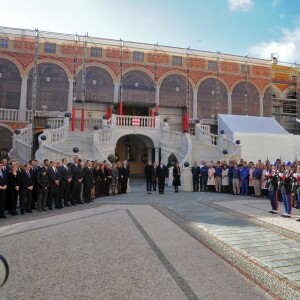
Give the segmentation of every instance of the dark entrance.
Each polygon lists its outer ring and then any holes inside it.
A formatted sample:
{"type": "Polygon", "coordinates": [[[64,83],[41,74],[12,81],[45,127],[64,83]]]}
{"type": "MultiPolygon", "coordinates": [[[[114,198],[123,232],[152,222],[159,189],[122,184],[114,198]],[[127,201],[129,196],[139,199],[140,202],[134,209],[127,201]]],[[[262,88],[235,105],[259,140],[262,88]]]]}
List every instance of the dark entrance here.
{"type": "Polygon", "coordinates": [[[124,104],[123,109],[123,115],[143,116],[149,116],[149,108],[147,107],[129,106],[125,106],[124,104]]]}

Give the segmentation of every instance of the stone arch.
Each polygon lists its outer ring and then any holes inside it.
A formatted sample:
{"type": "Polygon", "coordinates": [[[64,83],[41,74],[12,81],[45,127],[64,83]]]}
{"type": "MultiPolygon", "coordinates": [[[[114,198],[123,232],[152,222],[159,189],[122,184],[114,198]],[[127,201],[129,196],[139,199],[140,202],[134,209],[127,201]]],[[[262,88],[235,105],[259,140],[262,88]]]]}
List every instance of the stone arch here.
{"type": "MultiPolygon", "coordinates": [[[[160,85],[160,95],[159,104],[160,106],[186,108],[187,88],[186,81],[186,77],[181,74],[175,73],[171,73],[163,79],[160,85]]],[[[193,87],[190,83],[189,106],[189,110],[192,111],[193,107],[193,87]]]]}
{"type": "MultiPolygon", "coordinates": [[[[114,84],[113,79],[111,75],[107,70],[103,68],[98,65],[91,65],[86,67],[86,102],[101,103],[109,103],[113,102],[114,92],[114,84]]],[[[77,88],[77,99],[81,101],[82,95],[82,68],[77,74],[76,78],[77,88]]]]}
{"type": "Polygon", "coordinates": [[[125,69],[123,69],[123,76],[128,73],[132,71],[140,71],[146,73],[154,82],[154,75],[149,69],[139,66],[131,66],[133,67],[129,67],[125,69]]]}
{"type": "Polygon", "coordinates": [[[234,89],[232,91],[232,114],[235,115],[241,115],[260,116],[260,108],[259,91],[255,85],[248,81],[247,82],[243,81],[240,81],[239,83],[235,85],[234,89]]]}
{"type": "MultiPolygon", "coordinates": [[[[167,72],[166,72],[159,78],[157,82],[157,86],[160,87],[162,83],[168,76],[173,75],[180,75],[186,78],[187,76],[186,72],[185,72],[178,70],[172,70],[167,72]]],[[[196,89],[196,87],[194,83],[190,77],[190,82],[191,90],[194,89],[196,89]]]]}
{"type": "MultiPolygon", "coordinates": [[[[241,83],[243,83],[244,82],[245,84],[245,79],[241,79],[239,80],[238,80],[233,83],[228,91],[229,92],[233,92],[234,88],[241,83]]],[[[247,79],[247,82],[252,84],[254,87],[255,85],[255,87],[259,93],[260,94],[261,94],[261,90],[259,86],[253,81],[251,79],[247,79]]]]}
{"type": "Polygon", "coordinates": [[[0,144],[0,159],[4,158],[3,156],[2,158],[1,152],[4,148],[7,152],[7,153],[11,150],[12,146],[12,142],[13,130],[8,126],[4,124],[0,123],[0,137],[1,135],[0,144]]]}
{"type": "Polygon", "coordinates": [[[151,105],[155,105],[155,96],[156,90],[154,81],[152,77],[147,73],[143,71],[136,69],[132,69],[124,74],[122,81],[122,93],[123,98],[122,100],[125,104],[128,103],[134,104],[135,103],[143,103],[149,106],[151,105]]]}
{"type": "MultiPolygon", "coordinates": [[[[97,62],[88,62],[90,63],[86,63],[86,68],[91,67],[97,67],[103,69],[108,72],[112,79],[114,83],[116,83],[118,82],[118,78],[117,77],[111,68],[104,64],[97,62]]],[[[83,65],[81,64],[76,70],[76,71],[77,76],[82,69],[83,69],[83,65]]]]}
{"type": "Polygon", "coordinates": [[[212,119],[216,118],[218,113],[224,114],[228,114],[227,103],[227,89],[224,83],[219,80],[219,84],[217,84],[217,77],[208,77],[204,80],[203,80],[199,86],[197,96],[197,114],[200,119],[212,119]],[[219,103],[216,101],[219,100],[219,103]]]}
{"type": "Polygon", "coordinates": [[[10,61],[16,65],[19,70],[20,74],[23,75],[24,75],[24,70],[22,66],[19,61],[12,57],[3,53],[0,53],[0,60],[1,58],[6,59],[10,61]]]}
{"type": "Polygon", "coordinates": [[[11,60],[4,58],[0,58],[0,107],[8,109],[19,109],[20,103],[21,90],[21,86],[22,80],[20,71],[17,65],[11,60]]]}
{"type": "MultiPolygon", "coordinates": [[[[72,74],[66,65],[58,60],[47,58],[40,58],[42,59],[38,59],[38,65],[46,63],[56,64],[57,65],[63,69],[67,75],[68,79],[70,79],[72,78],[72,74]]],[[[30,71],[31,72],[34,65],[34,61],[27,66],[27,67],[24,72],[24,75],[29,76],[30,71]]]]}
{"type": "MultiPolygon", "coordinates": [[[[68,102],[69,82],[68,75],[62,67],[55,63],[49,62],[38,63],[37,69],[38,69],[37,93],[36,110],[61,111],[66,111],[68,108],[68,102]]],[[[27,91],[27,108],[31,110],[32,88],[33,74],[33,69],[31,69],[28,74],[27,91]]]]}
{"type": "Polygon", "coordinates": [[[205,81],[207,79],[211,78],[216,79],[218,78],[221,83],[225,86],[227,92],[229,92],[230,89],[228,84],[227,83],[221,76],[217,77],[216,75],[207,75],[203,77],[197,82],[197,83],[195,87],[196,90],[198,90],[203,81],[205,81]]]}

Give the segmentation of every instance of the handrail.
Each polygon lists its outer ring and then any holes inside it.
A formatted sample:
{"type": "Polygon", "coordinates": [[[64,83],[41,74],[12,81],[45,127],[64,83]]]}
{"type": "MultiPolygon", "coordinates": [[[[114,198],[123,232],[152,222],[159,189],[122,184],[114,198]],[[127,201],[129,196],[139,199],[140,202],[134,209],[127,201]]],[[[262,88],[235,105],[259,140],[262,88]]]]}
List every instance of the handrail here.
{"type": "MultiPolygon", "coordinates": [[[[160,126],[160,120],[159,116],[142,116],[122,115],[113,115],[108,121],[107,119],[107,124],[108,126],[127,127],[133,127],[152,128],[159,128],[160,126]]],[[[103,126],[105,125],[103,121],[103,126]]]]}
{"type": "Polygon", "coordinates": [[[208,131],[209,126],[207,125],[203,125],[197,124],[195,127],[195,135],[201,143],[208,145],[215,146],[217,147],[218,146],[219,138],[218,136],[213,134],[209,132],[208,131]]]}
{"type": "Polygon", "coordinates": [[[17,109],[7,109],[1,108],[0,111],[0,121],[19,121],[19,110],[17,109]]]}

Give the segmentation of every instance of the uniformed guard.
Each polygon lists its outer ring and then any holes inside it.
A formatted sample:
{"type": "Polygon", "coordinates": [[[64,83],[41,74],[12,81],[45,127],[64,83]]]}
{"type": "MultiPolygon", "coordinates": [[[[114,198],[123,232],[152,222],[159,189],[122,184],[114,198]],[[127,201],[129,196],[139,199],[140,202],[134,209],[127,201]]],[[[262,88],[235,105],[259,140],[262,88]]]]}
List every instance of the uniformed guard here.
{"type": "Polygon", "coordinates": [[[272,163],[272,169],[267,172],[266,175],[269,184],[268,191],[269,197],[271,204],[272,210],[268,212],[272,214],[277,214],[278,212],[278,188],[279,176],[279,172],[277,168],[278,165],[276,161],[272,163]]]}
{"type": "Polygon", "coordinates": [[[280,178],[281,192],[284,205],[284,213],[280,216],[284,217],[289,218],[291,217],[291,211],[292,207],[291,202],[292,197],[291,196],[293,188],[294,180],[293,172],[291,169],[292,164],[289,160],[285,165],[285,170],[281,173],[279,174],[280,178]]]}

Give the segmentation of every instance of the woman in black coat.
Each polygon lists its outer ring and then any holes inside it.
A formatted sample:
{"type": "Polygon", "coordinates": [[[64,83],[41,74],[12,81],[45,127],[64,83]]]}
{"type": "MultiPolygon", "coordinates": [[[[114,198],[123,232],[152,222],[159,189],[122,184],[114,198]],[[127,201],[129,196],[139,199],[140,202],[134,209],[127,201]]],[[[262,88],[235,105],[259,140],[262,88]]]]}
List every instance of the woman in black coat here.
{"type": "Polygon", "coordinates": [[[178,192],[178,186],[181,186],[181,183],[180,179],[181,173],[180,168],[178,162],[175,165],[175,166],[173,170],[173,185],[175,188],[175,192],[179,193],[178,192]]]}
{"type": "Polygon", "coordinates": [[[8,210],[10,211],[11,215],[17,215],[18,213],[16,210],[17,202],[19,194],[20,187],[21,181],[21,175],[19,171],[18,173],[18,167],[17,165],[13,165],[11,169],[8,173],[8,192],[9,198],[8,196],[9,201],[8,206],[8,210]]]}

